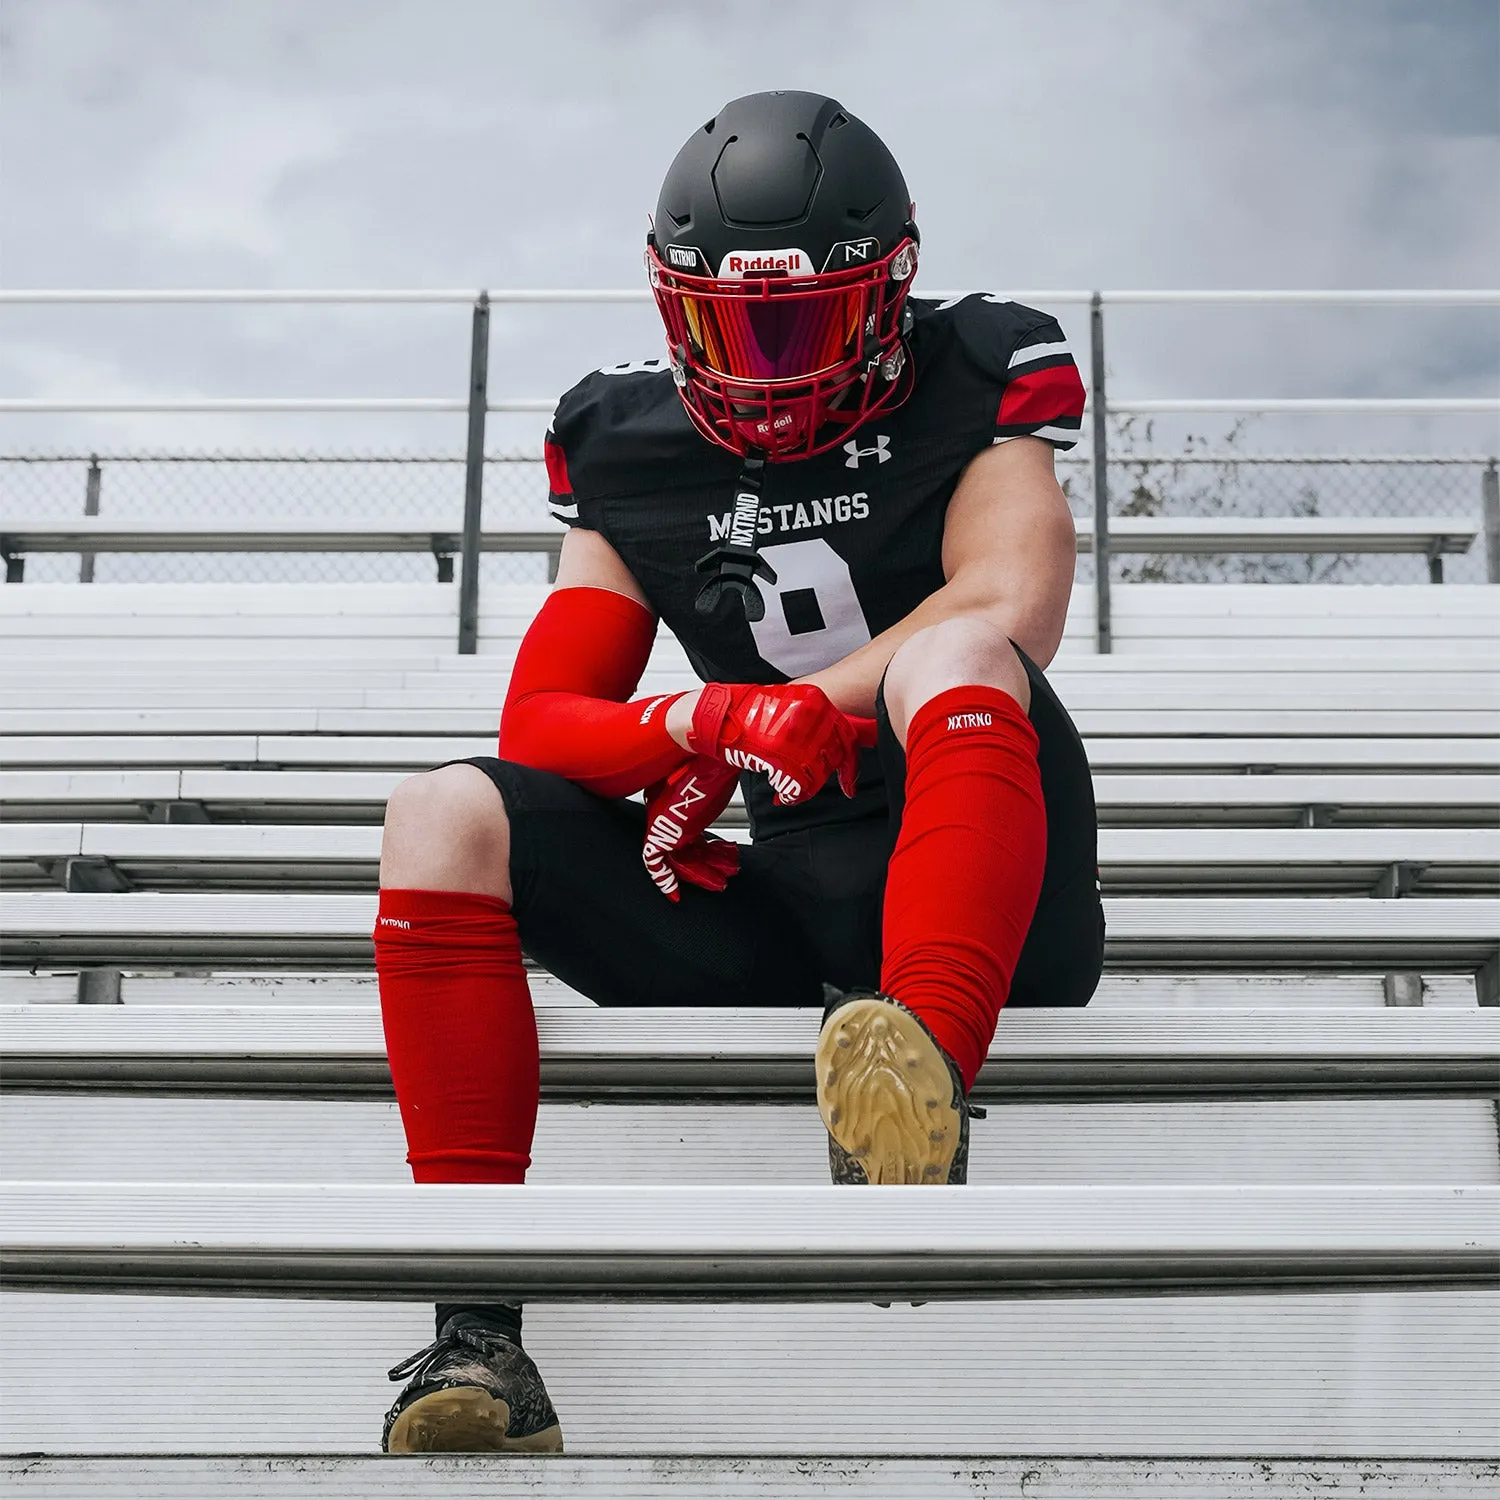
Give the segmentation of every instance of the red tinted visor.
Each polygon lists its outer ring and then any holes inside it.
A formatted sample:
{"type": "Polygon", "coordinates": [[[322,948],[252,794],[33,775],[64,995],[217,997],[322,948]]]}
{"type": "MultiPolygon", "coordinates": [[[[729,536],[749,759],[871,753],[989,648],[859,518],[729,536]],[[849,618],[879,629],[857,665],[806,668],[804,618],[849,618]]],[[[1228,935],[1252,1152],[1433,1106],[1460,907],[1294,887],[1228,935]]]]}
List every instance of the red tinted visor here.
{"type": "Polygon", "coordinates": [[[857,352],[866,299],[860,290],[822,292],[814,290],[754,297],[704,297],[683,295],[680,306],[695,352],[706,368],[733,379],[803,378],[840,364],[857,352]]]}
{"type": "Polygon", "coordinates": [[[742,381],[803,380],[844,366],[858,358],[867,340],[883,342],[891,333],[883,325],[891,256],[866,267],[795,278],[783,274],[737,280],[683,275],[669,267],[652,251],[647,252],[651,279],[673,343],[685,343],[695,366],[726,379],[742,381]]]}

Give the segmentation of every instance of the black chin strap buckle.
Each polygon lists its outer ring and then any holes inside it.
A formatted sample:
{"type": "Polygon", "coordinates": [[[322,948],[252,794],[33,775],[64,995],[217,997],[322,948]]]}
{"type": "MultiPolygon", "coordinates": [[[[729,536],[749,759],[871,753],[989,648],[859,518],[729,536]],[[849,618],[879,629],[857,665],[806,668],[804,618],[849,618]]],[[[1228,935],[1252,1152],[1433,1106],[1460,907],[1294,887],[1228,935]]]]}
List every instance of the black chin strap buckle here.
{"type": "Polygon", "coordinates": [[[729,594],[738,594],[748,621],[757,623],[765,616],[765,603],[755,578],[760,577],[773,586],[777,581],[776,571],[757,552],[758,525],[765,460],[756,453],[746,457],[736,487],[727,542],[696,560],[695,569],[710,575],[701,586],[695,600],[695,610],[702,615],[714,615],[729,594]]]}
{"type": "Polygon", "coordinates": [[[737,593],[741,599],[747,620],[757,622],[765,616],[765,604],[756,580],[757,575],[773,586],[777,581],[775,569],[751,547],[728,545],[713,549],[695,563],[696,571],[712,573],[699,588],[694,607],[699,614],[710,615],[715,613],[728,593],[737,593]]]}

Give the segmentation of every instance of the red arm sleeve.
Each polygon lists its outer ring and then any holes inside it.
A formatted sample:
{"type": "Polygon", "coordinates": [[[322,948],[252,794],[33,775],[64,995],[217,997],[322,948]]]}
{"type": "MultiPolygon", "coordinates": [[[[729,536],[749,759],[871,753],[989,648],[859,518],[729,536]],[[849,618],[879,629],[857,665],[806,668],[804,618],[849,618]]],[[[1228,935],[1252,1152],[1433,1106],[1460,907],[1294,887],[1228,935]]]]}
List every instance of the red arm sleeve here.
{"type": "Polygon", "coordinates": [[[680,693],[627,703],[646,666],[657,625],[649,609],[607,589],[576,587],[551,592],[523,639],[510,680],[500,728],[499,753],[502,758],[559,774],[604,797],[622,797],[651,785],[690,757],[665,731],[666,709],[680,693]]]}

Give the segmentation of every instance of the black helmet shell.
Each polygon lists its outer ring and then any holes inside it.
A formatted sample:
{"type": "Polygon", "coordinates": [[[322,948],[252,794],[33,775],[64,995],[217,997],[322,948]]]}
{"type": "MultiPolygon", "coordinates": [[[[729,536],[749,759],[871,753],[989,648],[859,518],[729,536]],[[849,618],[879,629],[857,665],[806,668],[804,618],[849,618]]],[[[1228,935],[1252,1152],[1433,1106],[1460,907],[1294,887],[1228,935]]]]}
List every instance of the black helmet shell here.
{"type": "Polygon", "coordinates": [[[730,102],[692,136],[675,157],[662,186],[651,241],[666,263],[689,274],[716,276],[734,251],[765,255],[796,248],[809,258],[808,272],[834,271],[878,260],[905,238],[917,239],[906,182],[891,152],[872,130],[833,99],[809,92],[781,91],[748,95],[730,102]]]}

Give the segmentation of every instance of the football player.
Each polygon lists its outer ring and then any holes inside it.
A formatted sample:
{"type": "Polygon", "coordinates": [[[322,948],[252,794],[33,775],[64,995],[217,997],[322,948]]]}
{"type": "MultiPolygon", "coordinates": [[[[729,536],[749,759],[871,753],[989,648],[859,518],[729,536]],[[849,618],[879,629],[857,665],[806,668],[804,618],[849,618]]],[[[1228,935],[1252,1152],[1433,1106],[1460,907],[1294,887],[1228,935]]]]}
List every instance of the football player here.
{"type": "MultiPolygon", "coordinates": [[[[835,1183],[964,1183],[973,1087],[1004,1005],[1085,1005],[1101,974],[1103,937],[1091,776],[1077,732],[1042,673],[1060,645],[1074,570],[1076,536],[1052,457],[1077,442],[1085,394],[1062,330],[1047,314],[983,293],[940,303],[911,296],[920,242],[905,179],[882,140],[832,98],[781,91],[736,99],[694,133],[668,171],[646,245],[646,269],[666,330],[667,355],[594,372],[562,398],[545,445],[553,512],[568,524],[555,585],[519,647],[494,758],[477,756],[404,781],[388,806],[375,945],[390,1065],[417,1182],[523,1182],[538,1105],[538,1046],[522,951],[601,1006],[827,1006],[816,1051],[817,1094],[835,1183]],[[694,691],[634,697],[660,622],[671,629],[705,685],[694,691]],[[710,833],[739,784],[752,831],[744,848],[710,833]]],[[[561,1430],[538,1371],[522,1347],[519,1305],[440,1305],[436,1341],[390,1373],[409,1382],[385,1422],[387,1450],[560,1450],[561,1430]]]]}

